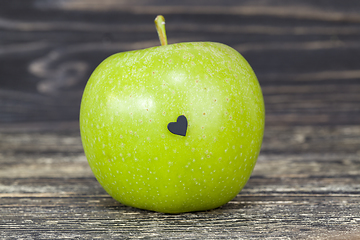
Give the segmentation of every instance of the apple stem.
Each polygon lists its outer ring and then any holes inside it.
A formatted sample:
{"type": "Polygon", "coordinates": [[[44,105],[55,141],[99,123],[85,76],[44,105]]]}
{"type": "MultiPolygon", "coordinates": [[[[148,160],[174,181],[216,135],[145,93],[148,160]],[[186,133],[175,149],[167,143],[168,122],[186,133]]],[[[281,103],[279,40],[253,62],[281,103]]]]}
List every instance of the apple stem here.
{"type": "Polygon", "coordinates": [[[158,33],[159,39],[161,43],[162,46],[167,45],[167,39],[165,27],[165,19],[162,15],[158,15],[155,19],[155,23],[156,29],[158,33]]]}

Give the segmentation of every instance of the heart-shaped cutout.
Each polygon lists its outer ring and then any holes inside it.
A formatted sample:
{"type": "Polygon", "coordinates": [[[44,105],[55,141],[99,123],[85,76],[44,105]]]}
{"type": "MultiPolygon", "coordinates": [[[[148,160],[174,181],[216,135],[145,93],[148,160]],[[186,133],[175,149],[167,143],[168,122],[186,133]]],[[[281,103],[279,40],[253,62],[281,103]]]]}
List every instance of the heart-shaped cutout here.
{"type": "Polygon", "coordinates": [[[177,135],[186,136],[187,126],[188,126],[187,119],[184,115],[182,115],[178,117],[176,122],[170,122],[167,127],[170,132],[177,135]]]}

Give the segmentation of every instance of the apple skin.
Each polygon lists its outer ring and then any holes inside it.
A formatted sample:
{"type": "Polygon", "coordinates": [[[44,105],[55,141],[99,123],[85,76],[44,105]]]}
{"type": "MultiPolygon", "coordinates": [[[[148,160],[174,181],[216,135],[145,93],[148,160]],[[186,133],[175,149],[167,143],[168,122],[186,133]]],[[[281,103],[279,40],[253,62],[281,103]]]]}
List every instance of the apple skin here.
{"type": "Polygon", "coordinates": [[[209,210],[219,207],[234,198],[246,184],[252,172],[259,154],[263,137],[265,114],[263,97],[259,83],[252,69],[245,59],[235,50],[223,44],[210,42],[188,42],[114,54],[103,61],[95,70],[86,85],[81,104],[80,117],[80,128],[83,147],[90,166],[97,180],[114,199],[128,206],[167,213],[176,213],[209,210]],[[167,124],[175,121],[179,115],[185,115],[188,121],[188,129],[185,137],[171,133],[167,128],[167,124]]]}

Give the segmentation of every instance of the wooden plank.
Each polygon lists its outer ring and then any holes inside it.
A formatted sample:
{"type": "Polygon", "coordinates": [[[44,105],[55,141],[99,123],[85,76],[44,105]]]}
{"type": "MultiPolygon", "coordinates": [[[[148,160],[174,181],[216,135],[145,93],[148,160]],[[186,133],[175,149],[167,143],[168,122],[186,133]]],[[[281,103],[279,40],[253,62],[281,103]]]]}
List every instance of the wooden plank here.
{"type": "MultiPolygon", "coordinates": [[[[47,238],[80,236],[85,238],[102,237],[123,237],[192,238],[204,237],[209,238],[269,238],[273,237],[284,238],[294,238],[323,237],[323,239],[357,231],[360,219],[358,215],[359,209],[359,178],[345,181],[357,186],[357,190],[337,191],[330,191],[329,182],[335,183],[343,179],[321,178],[312,179],[314,184],[318,183],[318,190],[302,185],[305,178],[288,177],[276,178],[257,178],[255,173],[245,188],[234,200],[220,208],[208,212],[190,213],[175,215],[169,215],[129,208],[116,202],[106,195],[93,178],[60,179],[38,179],[30,183],[26,180],[18,180],[16,192],[0,194],[2,204],[1,213],[3,220],[0,226],[1,231],[0,236],[5,238],[9,236],[47,238]],[[44,192],[30,187],[34,185],[43,185],[44,192]],[[291,184],[295,189],[283,189],[291,184]],[[51,187],[61,192],[51,193],[51,187]],[[24,192],[21,188],[28,190],[35,192],[24,192]],[[261,187],[262,191],[253,190],[261,187]],[[59,188],[60,184],[65,187],[59,188]]],[[[6,184],[2,179],[2,186],[6,184]]],[[[335,188],[342,188],[335,184],[335,188]]]]}
{"type": "Polygon", "coordinates": [[[0,176],[0,214],[3,220],[0,224],[0,238],[63,238],[67,237],[98,238],[182,238],[220,238],[237,239],[241,238],[320,239],[353,239],[358,235],[360,219],[360,207],[358,203],[360,199],[360,155],[359,148],[360,130],[359,126],[325,127],[309,127],[271,127],[266,130],[264,140],[263,149],[251,178],[241,193],[226,205],[212,211],[171,215],[145,211],[127,207],[113,200],[102,188],[93,176],[81,149],[80,138],[77,131],[58,132],[48,131],[26,132],[22,130],[2,131],[1,135],[0,176]]]}
{"type": "MultiPolygon", "coordinates": [[[[337,153],[360,154],[360,126],[271,126],[265,128],[263,143],[261,152],[268,154],[274,153],[289,154],[299,154],[318,153],[324,154],[332,152],[337,153]]],[[[74,122],[72,127],[76,130],[70,130],[60,125],[56,132],[56,124],[43,124],[43,132],[39,125],[35,132],[28,132],[27,130],[34,126],[34,124],[30,124],[22,128],[16,126],[12,129],[8,127],[4,128],[0,128],[0,152],[3,154],[25,153],[25,154],[48,153],[56,153],[83,154],[78,124],[74,122]]]]}
{"type": "Polygon", "coordinates": [[[213,1],[204,7],[204,3],[187,1],[192,7],[190,11],[186,4],[170,4],[166,1],[132,2],[121,3],[111,0],[100,4],[96,1],[47,1],[37,0],[22,4],[11,4],[6,1],[1,1],[0,20],[0,31],[2,42],[0,48],[0,72],[3,77],[0,83],[0,123],[36,121],[74,121],[78,119],[78,112],[82,91],[93,69],[105,58],[113,53],[159,45],[153,22],[156,13],[161,12],[166,15],[169,43],[184,41],[214,41],[226,43],[241,52],[253,67],[263,88],[269,125],[344,124],[357,124],[360,120],[358,91],[360,75],[358,60],[360,56],[360,22],[359,7],[356,1],[323,4],[311,1],[282,1],[277,6],[271,1],[265,3],[260,1],[243,2],[231,1],[213,1]],[[292,89],[303,89],[295,95],[292,89]],[[318,89],[328,90],[319,94],[318,89]]]}

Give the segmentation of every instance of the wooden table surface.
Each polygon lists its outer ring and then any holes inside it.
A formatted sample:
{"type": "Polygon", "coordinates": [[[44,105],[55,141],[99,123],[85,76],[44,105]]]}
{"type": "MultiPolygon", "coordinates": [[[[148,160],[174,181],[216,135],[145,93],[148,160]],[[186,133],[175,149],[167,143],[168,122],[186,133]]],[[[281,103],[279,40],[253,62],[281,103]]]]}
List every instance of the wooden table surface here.
{"type": "Polygon", "coordinates": [[[328,1],[313,0],[293,1],[284,0],[250,1],[220,0],[206,1],[124,0],[54,0],[0,1],[0,239],[96,239],[129,239],[133,238],[180,239],[360,239],[360,2],[356,0],[328,1]],[[248,183],[235,199],[220,208],[209,211],[172,215],[146,211],[127,207],[113,200],[96,181],[84,155],[79,134],[78,117],[81,94],[91,71],[106,57],[117,52],[160,45],[152,22],[158,13],[166,17],[169,43],[185,41],[212,41],[226,43],[241,52],[255,70],[263,91],[266,108],[266,126],[262,150],[254,171],[248,183]]]}

